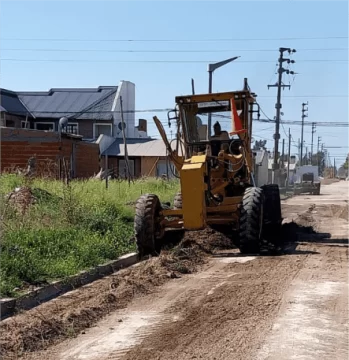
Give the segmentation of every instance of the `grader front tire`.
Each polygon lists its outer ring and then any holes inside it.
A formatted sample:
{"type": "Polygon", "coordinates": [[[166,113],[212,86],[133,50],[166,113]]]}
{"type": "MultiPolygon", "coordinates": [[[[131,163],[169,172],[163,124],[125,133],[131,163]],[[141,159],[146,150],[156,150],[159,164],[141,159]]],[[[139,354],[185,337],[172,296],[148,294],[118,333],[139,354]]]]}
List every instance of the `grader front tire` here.
{"type": "Polygon", "coordinates": [[[242,254],[256,254],[260,253],[261,245],[261,237],[263,218],[263,193],[261,189],[256,187],[246,188],[243,198],[241,206],[240,220],[239,231],[239,249],[242,254]]]}
{"type": "Polygon", "coordinates": [[[159,235],[159,213],[161,209],[161,204],[159,199],[157,195],[151,194],[146,194],[141,196],[138,200],[136,204],[136,209],[134,223],[135,237],[139,255],[143,257],[147,255],[156,255],[158,251],[157,246],[157,242],[159,235]]]}

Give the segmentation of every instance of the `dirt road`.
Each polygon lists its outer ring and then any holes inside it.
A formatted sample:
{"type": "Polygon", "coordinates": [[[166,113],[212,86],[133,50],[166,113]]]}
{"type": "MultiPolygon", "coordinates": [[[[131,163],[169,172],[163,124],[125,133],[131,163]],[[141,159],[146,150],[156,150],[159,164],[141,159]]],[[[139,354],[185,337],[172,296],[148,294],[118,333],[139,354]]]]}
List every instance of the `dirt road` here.
{"type": "Polygon", "coordinates": [[[296,220],[300,224],[313,226],[318,233],[311,235],[303,234],[297,243],[290,244],[285,255],[264,257],[242,256],[234,251],[217,253],[200,271],[167,282],[146,296],[135,298],[125,309],[116,311],[76,337],[40,353],[34,353],[28,359],[92,360],[199,359],[222,360],[275,359],[344,359],[348,358],[348,229],[348,182],[341,182],[321,187],[321,196],[298,196],[283,202],[283,215],[286,221],[296,220]]]}

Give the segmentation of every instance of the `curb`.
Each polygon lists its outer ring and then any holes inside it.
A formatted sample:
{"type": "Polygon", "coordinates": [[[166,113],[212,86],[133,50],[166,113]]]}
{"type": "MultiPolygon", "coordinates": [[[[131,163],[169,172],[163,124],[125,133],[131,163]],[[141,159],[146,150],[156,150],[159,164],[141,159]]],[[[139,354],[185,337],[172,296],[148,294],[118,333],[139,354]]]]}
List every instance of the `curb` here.
{"type": "Polygon", "coordinates": [[[56,281],[51,284],[38,289],[20,297],[15,299],[0,299],[0,321],[14,315],[20,310],[29,310],[43,303],[53,299],[69,291],[73,290],[109,275],[123,268],[129,267],[137,263],[139,260],[137,253],[131,253],[122,256],[117,259],[89,270],[80,272],[79,274],[71,276],[63,280],[56,281]]]}

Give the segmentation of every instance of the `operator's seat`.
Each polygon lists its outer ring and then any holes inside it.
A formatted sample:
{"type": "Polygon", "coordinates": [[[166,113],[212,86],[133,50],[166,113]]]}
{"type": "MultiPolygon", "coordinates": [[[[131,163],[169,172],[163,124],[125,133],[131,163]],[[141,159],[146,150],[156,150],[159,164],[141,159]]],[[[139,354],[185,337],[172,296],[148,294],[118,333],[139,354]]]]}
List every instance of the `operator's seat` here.
{"type": "Polygon", "coordinates": [[[230,143],[230,139],[229,135],[227,131],[221,131],[220,135],[213,135],[212,134],[210,143],[211,145],[211,152],[212,156],[218,156],[219,151],[222,150],[223,150],[223,144],[228,144],[230,143]]]}

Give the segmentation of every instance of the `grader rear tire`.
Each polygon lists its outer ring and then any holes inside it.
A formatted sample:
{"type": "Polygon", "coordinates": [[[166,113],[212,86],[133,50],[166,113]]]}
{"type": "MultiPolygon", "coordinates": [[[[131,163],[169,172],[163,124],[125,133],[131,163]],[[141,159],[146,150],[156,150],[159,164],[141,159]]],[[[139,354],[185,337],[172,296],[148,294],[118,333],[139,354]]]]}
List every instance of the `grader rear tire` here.
{"type": "Polygon", "coordinates": [[[263,191],[264,197],[263,225],[263,231],[262,235],[266,247],[270,247],[270,243],[274,248],[273,250],[280,250],[283,245],[283,241],[281,231],[282,222],[281,203],[279,186],[275,184],[269,184],[261,187],[263,191]]]}
{"type": "Polygon", "coordinates": [[[159,213],[161,209],[161,204],[157,195],[151,194],[146,194],[141,196],[138,200],[136,204],[136,211],[134,221],[134,225],[135,235],[139,256],[143,257],[147,255],[157,255],[158,251],[158,246],[157,242],[159,233],[159,229],[158,225],[159,219],[159,213]]]}
{"type": "Polygon", "coordinates": [[[261,245],[261,237],[263,222],[263,193],[261,189],[256,187],[246,188],[243,198],[241,206],[240,220],[239,229],[239,249],[242,254],[251,254],[260,253],[261,245]]]}

